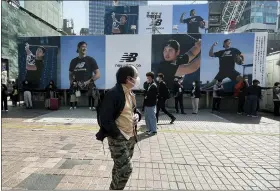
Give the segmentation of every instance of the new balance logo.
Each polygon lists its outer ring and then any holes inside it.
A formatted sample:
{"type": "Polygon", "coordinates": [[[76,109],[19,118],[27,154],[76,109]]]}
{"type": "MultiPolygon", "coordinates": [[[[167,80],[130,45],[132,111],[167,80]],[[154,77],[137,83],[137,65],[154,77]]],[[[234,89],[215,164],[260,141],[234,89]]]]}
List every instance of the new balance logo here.
{"type": "Polygon", "coordinates": [[[85,63],[86,62],[82,62],[78,64],[77,64],[75,68],[78,69],[80,69],[84,67],[85,63]]]}
{"type": "Polygon", "coordinates": [[[124,54],[120,60],[119,62],[135,62],[137,57],[138,57],[138,53],[124,53],[124,54]]]}

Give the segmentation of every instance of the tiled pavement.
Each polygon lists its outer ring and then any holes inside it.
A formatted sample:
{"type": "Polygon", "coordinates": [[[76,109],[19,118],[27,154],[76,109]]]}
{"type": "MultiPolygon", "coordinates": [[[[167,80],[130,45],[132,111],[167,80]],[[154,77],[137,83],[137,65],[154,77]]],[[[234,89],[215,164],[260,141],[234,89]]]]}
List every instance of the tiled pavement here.
{"type": "MultiPolygon", "coordinates": [[[[149,137],[139,132],[141,140],[135,148],[133,159],[134,170],[126,189],[135,190],[153,189],[158,190],[178,189],[201,190],[280,190],[279,129],[280,125],[279,121],[266,118],[254,119],[248,118],[245,124],[233,123],[217,115],[213,115],[207,111],[201,111],[200,115],[177,115],[178,120],[171,126],[166,116],[161,116],[158,135],[149,137]]],[[[71,189],[88,190],[108,189],[111,178],[112,161],[108,150],[107,141],[104,142],[105,148],[104,154],[101,143],[95,140],[94,135],[98,128],[94,119],[95,113],[84,109],[78,109],[73,111],[63,110],[52,112],[30,119],[15,120],[7,118],[3,120],[2,133],[2,189],[59,190],[71,189]]],[[[140,126],[144,124],[142,120],[140,126]]]]}

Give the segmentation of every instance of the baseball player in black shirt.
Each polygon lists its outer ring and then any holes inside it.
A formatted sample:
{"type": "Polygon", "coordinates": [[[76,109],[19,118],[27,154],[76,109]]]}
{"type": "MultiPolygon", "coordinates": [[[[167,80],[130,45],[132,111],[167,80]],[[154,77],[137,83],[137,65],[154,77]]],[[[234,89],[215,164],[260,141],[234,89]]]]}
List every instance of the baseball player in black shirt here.
{"type": "Polygon", "coordinates": [[[36,89],[39,88],[40,88],[40,84],[41,74],[44,68],[44,56],[46,51],[44,47],[43,46],[39,46],[36,51],[35,55],[30,51],[28,43],[24,44],[26,45],[25,48],[27,56],[26,59],[26,74],[25,79],[33,84],[33,86],[32,87],[36,89]]]}
{"type": "Polygon", "coordinates": [[[165,81],[169,89],[173,88],[174,77],[177,76],[183,76],[187,74],[190,74],[194,72],[199,69],[200,65],[200,56],[198,57],[196,56],[200,53],[201,47],[201,41],[199,40],[195,43],[195,47],[194,45],[189,51],[182,55],[180,55],[180,45],[178,41],[174,40],[170,40],[165,44],[163,52],[164,61],[161,62],[158,69],[157,73],[162,73],[165,77],[165,81]]]}
{"type": "Polygon", "coordinates": [[[226,78],[230,78],[233,81],[239,81],[244,79],[240,76],[240,73],[235,70],[235,64],[243,65],[244,61],[244,55],[238,49],[234,48],[231,47],[231,43],[230,39],[226,39],[223,43],[224,50],[219,50],[221,51],[214,52],[214,48],[217,44],[217,42],[214,43],[211,47],[209,52],[209,56],[211,57],[215,57],[219,58],[219,71],[213,81],[205,86],[204,89],[210,87],[215,84],[217,80],[222,80],[226,78]]]}
{"type": "Polygon", "coordinates": [[[71,61],[69,69],[69,81],[70,85],[72,84],[73,80],[76,80],[81,89],[85,89],[86,86],[87,88],[90,84],[94,84],[94,80],[95,81],[100,78],[100,72],[97,64],[95,59],[89,56],[86,56],[87,47],[87,43],[82,41],[78,43],[77,48],[77,52],[79,56],[71,60],[71,61]]]}
{"type": "Polygon", "coordinates": [[[195,10],[193,8],[190,12],[190,17],[186,19],[184,19],[185,13],[186,15],[185,11],[181,16],[180,19],[180,23],[184,23],[187,24],[187,33],[199,33],[199,28],[204,28],[205,26],[205,22],[203,18],[199,16],[196,16],[195,10]]]}

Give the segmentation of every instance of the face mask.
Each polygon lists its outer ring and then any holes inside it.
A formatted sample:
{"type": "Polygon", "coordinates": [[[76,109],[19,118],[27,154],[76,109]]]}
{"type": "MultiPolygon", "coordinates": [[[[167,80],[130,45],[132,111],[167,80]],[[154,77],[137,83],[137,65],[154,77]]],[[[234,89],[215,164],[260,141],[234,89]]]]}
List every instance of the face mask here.
{"type": "Polygon", "coordinates": [[[155,79],[158,81],[161,79],[158,77],[155,79]]]}
{"type": "Polygon", "coordinates": [[[195,86],[195,83],[193,83],[193,86],[195,86]]]}

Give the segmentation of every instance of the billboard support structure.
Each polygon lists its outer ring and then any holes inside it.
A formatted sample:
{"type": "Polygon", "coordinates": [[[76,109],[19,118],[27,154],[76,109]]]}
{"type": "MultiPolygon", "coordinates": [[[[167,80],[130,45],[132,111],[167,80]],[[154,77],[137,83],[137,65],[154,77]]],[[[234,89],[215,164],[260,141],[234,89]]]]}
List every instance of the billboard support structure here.
{"type": "Polygon", "coordinates": [[[161,34],[159,30],[158,30],[156,26],[157,18],[152,18],[152,34],[156,34],[157,31],[159,35],[160,34],[161,34]]]}

